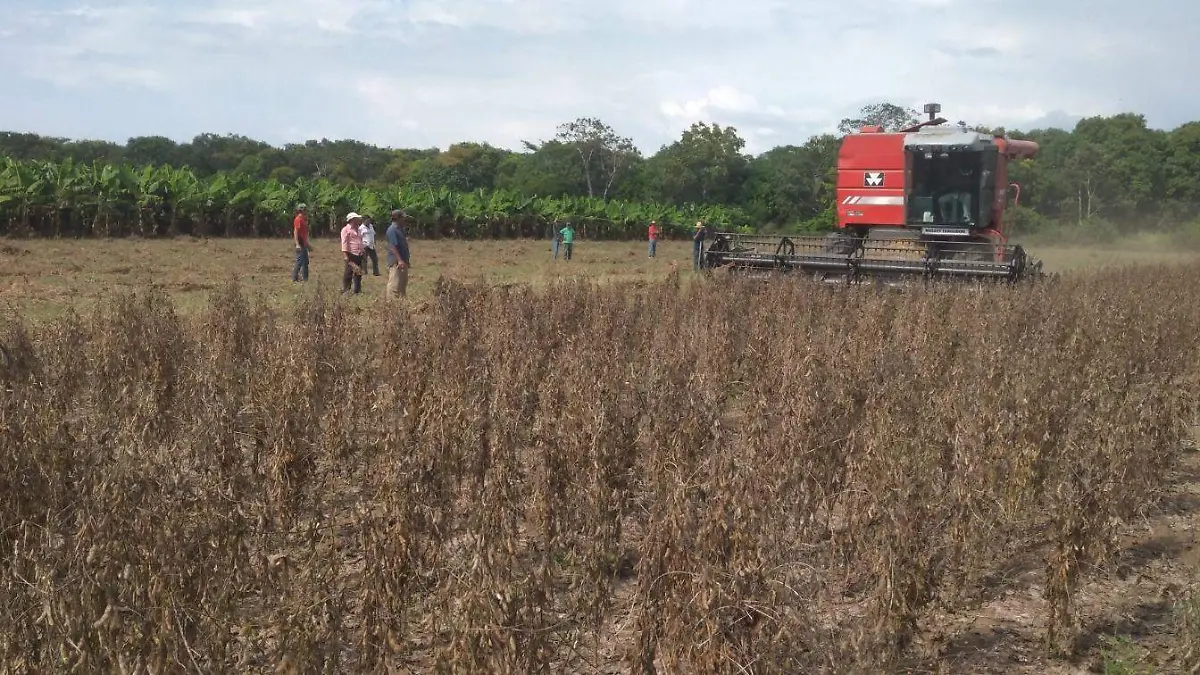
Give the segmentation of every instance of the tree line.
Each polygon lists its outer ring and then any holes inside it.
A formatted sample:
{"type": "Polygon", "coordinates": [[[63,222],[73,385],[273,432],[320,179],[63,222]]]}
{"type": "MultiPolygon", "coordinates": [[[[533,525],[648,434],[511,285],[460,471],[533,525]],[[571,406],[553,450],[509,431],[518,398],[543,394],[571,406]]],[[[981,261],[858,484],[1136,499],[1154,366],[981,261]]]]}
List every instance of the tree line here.
{"type": "MultiPolygon", "coordinates": [[[[525,141],[521,150],[507,150],[484,143],[456,143],[445,149],[392,149],[352,140],[315,140],[278,147],[240,135],[203,134],[184,144],[161,136],[131,138],[125,144],[92,140],[72,140],[25,133],[0,133],[0,232],[50,235],[198,233],[208,235],[272,235],[287,230],[292,205],[302,200],[316,210],[317,227],[334,227],[339,213],[349,210],[385,212],[396,205],[412,212],[418,235],[467,237],[540,236],[554,219],[574,219],[588,237],[641,236],[648,220],[656,219],[678,234],[699,218],[725,228],[817,231],[833,225],[835,163],[841,136],[827,133],[751,156],[735,127],[698,122],[649,157],[601,119],[582,118],[560,125],[551,139],[525,141]]],[[[959,125],[1040,143],[1040,157],[1015,167],[1012,177],[1023,186],[1014,225],[1023,232],[1069,227],[1096,233],[1117,233],[1132,229],[1171,229],[1200,219],[1200,121],[1169,130],[1151,129],[1142,115],[1127,113],[1081,120],[1073,129],[1008,130],[959,125]]],[[[871,105],[839,124],[840,135],[871,123],[894,131],[918,119],[917,111],[888,103],[871,105]]]]}

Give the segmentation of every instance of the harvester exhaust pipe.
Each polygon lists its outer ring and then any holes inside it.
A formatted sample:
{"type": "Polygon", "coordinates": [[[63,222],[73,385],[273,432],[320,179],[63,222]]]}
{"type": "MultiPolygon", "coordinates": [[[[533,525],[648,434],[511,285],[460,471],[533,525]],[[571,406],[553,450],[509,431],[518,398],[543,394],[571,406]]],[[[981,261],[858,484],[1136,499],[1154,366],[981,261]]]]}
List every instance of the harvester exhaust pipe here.
{"type": "Polygon", "coordinates": [[[930,118],[926,121],[917,123],[900,130],[900,133],[909,133],[917,131],[924,127],[945,124],[948,120],[937,115],[941,110],[940,104],[936,103],[928,103],[924,105],[924,111],[930,118]]]}

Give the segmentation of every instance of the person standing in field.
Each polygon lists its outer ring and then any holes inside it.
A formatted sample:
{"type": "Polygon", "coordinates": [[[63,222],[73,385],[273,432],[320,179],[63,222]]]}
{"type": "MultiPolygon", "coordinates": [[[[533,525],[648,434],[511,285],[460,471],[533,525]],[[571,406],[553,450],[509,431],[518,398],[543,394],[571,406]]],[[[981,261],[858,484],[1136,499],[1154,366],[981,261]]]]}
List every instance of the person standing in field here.
{"type": "Polygon", "coordinates": [[[400,210],[392,210],[391,215],[391,222],[385,234],[387,257],[386,261],[389,272],[387,286],[387,295],[392,298],[399,297],[405,297],[408,278],[408,272],[410,261],[410,253],[406,235],[403,229],[402,222],[405,214],[400,210]]]}
{"type": "Polygon", "coordinates": [[[575,232],[569,220],[559,232],[564,250],[564,260],[571,260],[572,256],[573,242],[575,232]]]}
{"type": "Polygon", "coordinates": [[[350,212],[346,217],[346,223],[341,232],[341,247],[345,260],[345,268],[343,282],[343,293],[348,293],[353,287],[353,294],[361,294],[361,283],[364,245],[359,228],[363,218],[355,212],[350,212]]]}
{"type": "Polygon", "coordinates": [[[364,252],[364,275],[366,259],[370,259],[371,263],[373,276],[379,276],[378,259],[376,249],[376,238],[377,232],[372,218],[368,215],[363,215],[363,222],[359,227],[359,232],[363,240],[364,252]]]}
{"type": "Polygon", "coordinates": [[[295,248],[295,263],[292,275],[293,284],[302,281],[307,282],[309,278],[309,254],[312,249],[309,241],[308,230],[307,207],[302,203],[296,206],[293,224],[293,237],[295,248]]]}
{"type": "Polygon", "coordinates": [[[707,235],[707,227],[701,221],[697,221],[695,227],[695,231],[693,239],[693,258],[694,270],[700,270],[703,246],[703,243],[707,235]]]}
{"type": "Polygon", "coordinates": [[[653,258],[656,257],[656,247],[660,232],[660,231],[655,221],[651,221],[648,231],[649,243],[649,258],[653,258]]]}

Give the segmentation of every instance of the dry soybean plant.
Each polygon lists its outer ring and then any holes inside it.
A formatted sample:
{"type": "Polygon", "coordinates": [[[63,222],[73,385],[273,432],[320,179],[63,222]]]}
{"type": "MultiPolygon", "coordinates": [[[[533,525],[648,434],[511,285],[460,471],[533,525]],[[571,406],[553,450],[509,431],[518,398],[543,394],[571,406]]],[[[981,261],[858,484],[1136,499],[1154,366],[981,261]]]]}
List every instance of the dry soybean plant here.
{"type": "Polygon", "coordinates": [[[1196,411],[1200,284],[1193,268],[1160,268],[1087,275],[1023,288],[920,288],[901,292],[735,279],[684,285],[677,278],[639,287],[562,282],[542,291],[441,282],[424,308],[368,305],[361,313],[340,299],[316,294],[290,314],[277,314],[233,283],[214,294],[209,312],[185,320],[161,294],[121,295],[88,314],[35,324],[10,315],[0,325],[0,592],[0,658],[6,672],[611,672],[850,672],[885,669],[929,651],[931,614],[967,606],[1017,551],[1038,552],[1044,562],[1047,646],[1069,650],[1077,626],[1074,593],[1113,552],[1116,527],[1154,503],[1196,411]]]}

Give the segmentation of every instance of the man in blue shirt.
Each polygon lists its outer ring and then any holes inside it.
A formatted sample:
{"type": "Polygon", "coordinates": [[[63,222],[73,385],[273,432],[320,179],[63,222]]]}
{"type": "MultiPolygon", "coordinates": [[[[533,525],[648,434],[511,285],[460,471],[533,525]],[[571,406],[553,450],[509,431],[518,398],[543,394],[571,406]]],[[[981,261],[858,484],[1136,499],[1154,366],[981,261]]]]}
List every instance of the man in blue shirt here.
{"type": "Polygon", "coordinates": [[[400,210],[392,210],[391,215],[391,223],[386,232],[388,276],[387,291],[389,297],[405,297],[406,293],[410,255],[407,239],[402,226],[402,220],[406,214],[400,210]]]}

